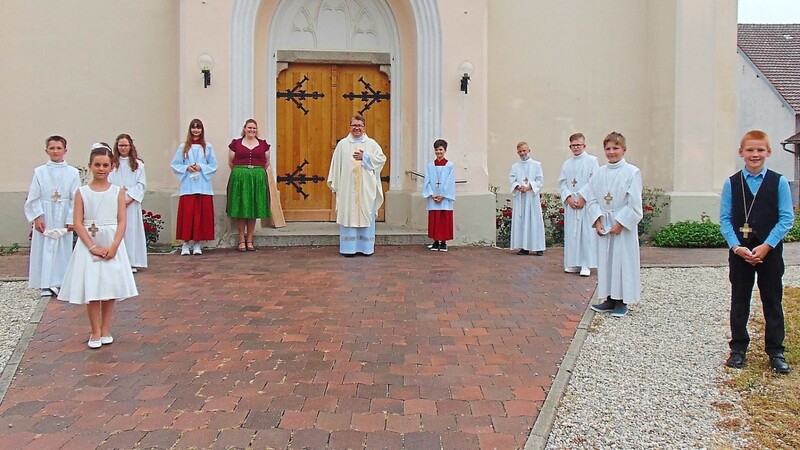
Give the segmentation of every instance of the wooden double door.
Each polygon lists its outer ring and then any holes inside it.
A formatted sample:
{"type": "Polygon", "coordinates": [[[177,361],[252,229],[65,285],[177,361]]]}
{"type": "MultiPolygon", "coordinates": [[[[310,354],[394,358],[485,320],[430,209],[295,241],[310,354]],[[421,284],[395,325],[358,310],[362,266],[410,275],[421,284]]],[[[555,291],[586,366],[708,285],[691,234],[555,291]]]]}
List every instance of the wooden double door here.
{"type": "MultiPolygon", "coordinates": [[[[335,197],[327,186],[327,177],[333,151],[338,141],[349,134],[350,117],[359,113],[366,119],[366,134],[380,144],[387,157],[387,162],[381,173],[384,191],[388,190],[390,145],[390,85],[388,76],[375,65],[306,64],[290,64],[278,77],[277,90],[277,118],[276,166],[277,178],[284,214],[287,221],[335,221],[335,197]]],[[[380,209],[379,220],[383,219],[383,208],[380,209]]]]}

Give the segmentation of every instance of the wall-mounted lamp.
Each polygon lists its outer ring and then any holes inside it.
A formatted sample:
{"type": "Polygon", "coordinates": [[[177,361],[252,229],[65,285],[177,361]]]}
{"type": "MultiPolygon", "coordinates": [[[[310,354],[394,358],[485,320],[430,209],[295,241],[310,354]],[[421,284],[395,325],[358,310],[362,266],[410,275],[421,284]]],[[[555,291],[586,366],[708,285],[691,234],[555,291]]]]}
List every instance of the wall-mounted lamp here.
{"type": "Polygon", "coordinates": [[[213,60],[209,54],[203,53],[198,58],[198,65],[200,66],[203,79],[204,89],[211,85],[211,70],[214,64],[213,60]]]}
{"type": "Polygon", "coordinates": [[[459,69],[459,73],[462,74],[460,81],[460,91],[464,92],[464,94],[468,94],[468,87],[471,75],[474,69],[474,65],[470,62],[465,60],[460,64],[459,69]]]}

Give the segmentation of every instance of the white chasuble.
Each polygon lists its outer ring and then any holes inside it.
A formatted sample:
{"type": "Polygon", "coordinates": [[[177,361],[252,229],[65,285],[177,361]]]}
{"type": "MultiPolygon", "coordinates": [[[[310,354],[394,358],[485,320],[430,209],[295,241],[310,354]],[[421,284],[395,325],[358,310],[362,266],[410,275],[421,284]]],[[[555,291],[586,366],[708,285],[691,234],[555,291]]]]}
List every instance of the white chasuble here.
{"type": "Polygon", "coordinates": [[[513,197],[510,248],[514,250],[518,248],[531,251],[543,251],[545,247],[545,235],[541,204],[540,192],[543,186],[543,174],[540,162],[530,159],[519,161],[512,166],[509,176],[510,189],[513,197]],[[515,188],[521,186],[529,186],[533,189],[523,193],[515,188]]]}
{"type": "Polygon", "coordinates": [[[589,181],[594,173],[599,167],[596,157],[585,152],[577,156],[574,156],[564,162],[558,181],[559,191],[564,211],[564,268],[581,267],[597,268],[596,241],[597,235],[588,216],[588,208],[572,209],[566,200],[571,196],[575,200],[586,199],[589,181]]]}
{"type": "Polygon", "coordinates": [[[597,298],[605,300],[608,295],[617,300],[623,300],[627,304],[637,303],[641,298],[640,263],[638,224],[643,217],[642,202],[642,182],[640,170],[623,159],[616,163],[603,165],[592,176],[587,193],[587,204],[589,219],[593,224],[599,218],[602,222],[606,235],[598,237],[598,265],[597,269],[598,279],[597,298]],[[616,223],[622,224],[623,230],[618,236],[606,232],[616,223]]]}
{"type": "Polygon", "coordinates": [[[378,211],[383,202],[384,198],[380,177],[380,173],[386,161],[386,157],[378,143],[364,134],[358,141],[350,135],[339,141],[334,152],[329,170],[327,184],[336,197],[337,222],[340,226],[340,253],[348,255],[358,253],[370,255],[374,252],[375,232],[375,223],[378,211]],[[361,161],[355,160],[352,155],[361,149],[364,153],[361,161]]]}
{"type": "Polygon", "coordinates": [[[25,218],[31,222],[40,217],[44,224],[46,235],[33,229],[31,237],[29,272],[29,288],[46,289],[52,287],[60,287],[72,252],[73,232],[67,232],[65,228],[73,223],[73,202],[75,191],[81,186],[79,171],[65,162],[59,163],[49,162],[36,168],[24,207],[25,218]]]}
{"type": "Polygon", "coordinates": [[[140,159],[137,171],[132,171],[129,164],[129,159],[120,157],[120,166],[109,174],[109,181],[113,184],[125,188],[126,201],[128,197],[133,200],[127,207],[127,218],[126,229],[124,238],[130,262],[132,267],[147,268],[147,246],[142,214],[142,203],[146,189],[146,176],[144,164],[140,159]]]}

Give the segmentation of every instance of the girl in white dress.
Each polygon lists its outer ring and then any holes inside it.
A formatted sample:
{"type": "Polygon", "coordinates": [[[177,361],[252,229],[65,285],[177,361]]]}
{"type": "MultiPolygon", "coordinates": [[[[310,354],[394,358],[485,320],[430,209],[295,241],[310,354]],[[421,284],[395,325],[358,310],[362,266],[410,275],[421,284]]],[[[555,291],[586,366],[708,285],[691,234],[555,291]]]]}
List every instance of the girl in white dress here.
{"type": "Polygon", "coordinates": [[[115,301],[138,295],[126,249],[123,239],[126,226],[125,192],[109,182],[108,176],[112,169],[113,152],[106,143],[97,143],[92,147],[89,163],[92,179],[89,184],[78,189],[74,199],[74,227],[79,239],[71,257],[58,299],[75,304],[86,304],[91,328],[88,346],[95,349],[113,342],[110,326],[115,301]]]}
{"type": "Polygon", "coordinates": [[[124,240],[133,272],[137,272],[137,268],[147,268],[147,245],[143,219],[142,201],[146,190],[146,178],[144,162],[138,158],[138,153],[131,136],[123,133],[117,136],[114,147],[114,157],[113,161],[114,169],[109,176],[109,181],[113,184],[119,186],[124,189],[127,214],[127,224],[125,229],[124,240]]]}

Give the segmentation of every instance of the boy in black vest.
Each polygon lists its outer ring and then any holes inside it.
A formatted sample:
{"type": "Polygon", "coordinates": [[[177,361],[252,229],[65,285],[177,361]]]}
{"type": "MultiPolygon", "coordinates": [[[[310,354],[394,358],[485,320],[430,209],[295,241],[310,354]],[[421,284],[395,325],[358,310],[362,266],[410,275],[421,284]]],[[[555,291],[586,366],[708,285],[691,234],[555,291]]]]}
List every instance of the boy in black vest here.
{"type": "Polygon", "coordinates": [[[730,355],[725,364],[729,367],[740,368],[744,366],[750,339],[746,328],[750,312],[751,296],[756,275],[765,319],[765,350],[770,358],[770,368],[781,374],[788,374],[791,368],[785,359],[783,342],[785,333],[782,303],[784,264],[782,253],[783,248],[782,239],[792,226],[794,218],[789,184],[783,175],[765,168],[766,158],[772,154],[767,134],[756,129],[746,133],[740,143],[739,155],[743,158],[745,168],[731,176],[723,186],[720,210],[721,231],[729,246],[729,278],[732,286],[730,320],[731,332],[730,355]]]}

